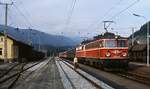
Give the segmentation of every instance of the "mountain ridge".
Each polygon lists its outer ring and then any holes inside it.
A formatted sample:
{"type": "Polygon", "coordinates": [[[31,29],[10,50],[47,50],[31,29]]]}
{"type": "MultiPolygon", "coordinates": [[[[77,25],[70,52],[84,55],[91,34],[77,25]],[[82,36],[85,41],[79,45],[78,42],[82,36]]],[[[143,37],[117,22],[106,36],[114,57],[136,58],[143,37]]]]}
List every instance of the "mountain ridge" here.
{"type": "MultiPolygon", "coordinates": [[[[17,40],[27,44],[29,44],[30,38],[32,41],[33,45],[37,44],[44,45],[49,45],[57,47],[58,46],[74,46],[79,42],[77,42],[72,39],[68,37],[58,35],[54,35],[43,32],[33,29],[25,29],[17,28],[10,26],[8,26],[7,34],[11,36],[15,39],[17,39],[17,40]]],[[[3,32],[4,26],[5,25],[0,25],[0,32],[3,32]]]]}

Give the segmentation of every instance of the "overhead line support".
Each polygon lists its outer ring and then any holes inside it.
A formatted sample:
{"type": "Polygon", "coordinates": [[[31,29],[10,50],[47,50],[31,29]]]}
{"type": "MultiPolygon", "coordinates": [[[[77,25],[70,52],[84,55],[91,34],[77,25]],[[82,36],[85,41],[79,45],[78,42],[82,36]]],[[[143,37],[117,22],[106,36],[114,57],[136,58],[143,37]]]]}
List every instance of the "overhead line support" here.
{"type": "Polygon", "coordinates": [[[13,2],[11,3],[1,3],[0,1],[0,5],[4,5],[5,7],[5,21],[4,34],[4,63],[7,63],[8,62],[7,51],[7,33],[8,27],[7,29],[8,23],[8,6],[13,4],[13,2]]]}

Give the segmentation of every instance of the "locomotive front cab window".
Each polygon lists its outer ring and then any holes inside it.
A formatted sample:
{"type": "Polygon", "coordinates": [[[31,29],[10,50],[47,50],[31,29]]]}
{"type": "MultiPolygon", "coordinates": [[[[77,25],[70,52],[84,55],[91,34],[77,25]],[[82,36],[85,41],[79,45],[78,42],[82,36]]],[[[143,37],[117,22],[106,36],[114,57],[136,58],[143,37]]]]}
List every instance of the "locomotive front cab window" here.
{"type": "Polygon", "coordinates": [[[105,40],[105,47],[116,47],[116,41],[114,40],[105,40]]]}
{"type": "Polygon", "coordinates": [[[126,40],[117,40],[117,43],[118,47],[127,47],[126,40]]]}

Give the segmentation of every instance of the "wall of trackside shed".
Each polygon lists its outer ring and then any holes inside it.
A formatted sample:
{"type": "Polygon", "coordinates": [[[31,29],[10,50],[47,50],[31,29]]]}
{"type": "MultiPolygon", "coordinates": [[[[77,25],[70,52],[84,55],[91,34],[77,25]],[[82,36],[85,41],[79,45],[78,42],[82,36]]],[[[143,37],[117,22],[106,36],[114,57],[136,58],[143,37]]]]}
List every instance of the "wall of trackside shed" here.
{"type": "Polygon", "coordinates": [[[27,44],[21,42],[15,41],[14,40],[13,48],[14,46],[13,50],[14,49],[14,55],[18,56],[15,58],[14,58],[16,61],[23,62],[36,61],[44,58],[45,57],[45,53],[34,50],[33,47],[27,44]],[[17,51],[16,53],[15,51],[16,49],[17,51]]]}
{"type": "Polygon", "coordinates": [[[34,61],[42,59],[45,57],[45,53],[44,52],[40,52],[35,50],[32,50],[30,56],[30,61],[34,61]]]}
{"type": "Polygon", "coordinates": [[[32,50],[32,47],[26,44],[20,42],[16,42],[13,44],[18,46],[19,53],[18,51],[18,57],[17,61],[21,62],[26,61],[30,61],[31,59],[30,58],[32,50]]]}

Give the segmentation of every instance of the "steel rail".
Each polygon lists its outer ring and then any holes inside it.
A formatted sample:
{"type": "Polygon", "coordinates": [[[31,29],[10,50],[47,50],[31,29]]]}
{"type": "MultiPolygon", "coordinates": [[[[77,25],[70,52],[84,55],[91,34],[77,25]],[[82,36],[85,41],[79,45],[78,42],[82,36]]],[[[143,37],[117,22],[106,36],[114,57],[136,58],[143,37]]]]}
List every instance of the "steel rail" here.
{"type": "Polygon", "coordinates": [[[0,76],[0,78],[4,77],[6,75],[13,69],[19,65],[20,64],[17,64],[15,65],[10,68],[0,76]]]}
{"type": "Polygon", "coordinates": [[[19,72],[15,73],[12,75],[7,77],[2,80],[0,80],[0,84],[2,84],[15,77],[16,77],[14,80],[6,89],[11,89],[15,84],[20,77],[22,73],[31,68],[39,64],[40,63],[42,62],[40,60],[39,62],[32,65],[24,69],[24,68],[27,63],[23,64],[19,72]]]}
{"type": "Polygon", "coordinates": [[[66,77],[70,83],[73,89],[76,89],[75,85],[73,83],[70,79],[69,77],[59,62],[58,63],[59,65],[66,77]]]}
{"type": "MultiPolygon", "coordinates": [[[[73,69],[75,68],[73,68],[68,64],[63,61],[62,62],[68,66],[70,68],[75,71],[75,72],[81,76],[89,82],[97,88],[95,89],[101,89],[103,88],[96,83],[90,79],[86,77],[86,76],[75,70],[73,69]]],[[[72,65],[71,62],[70,64],[72,65]]]]}

